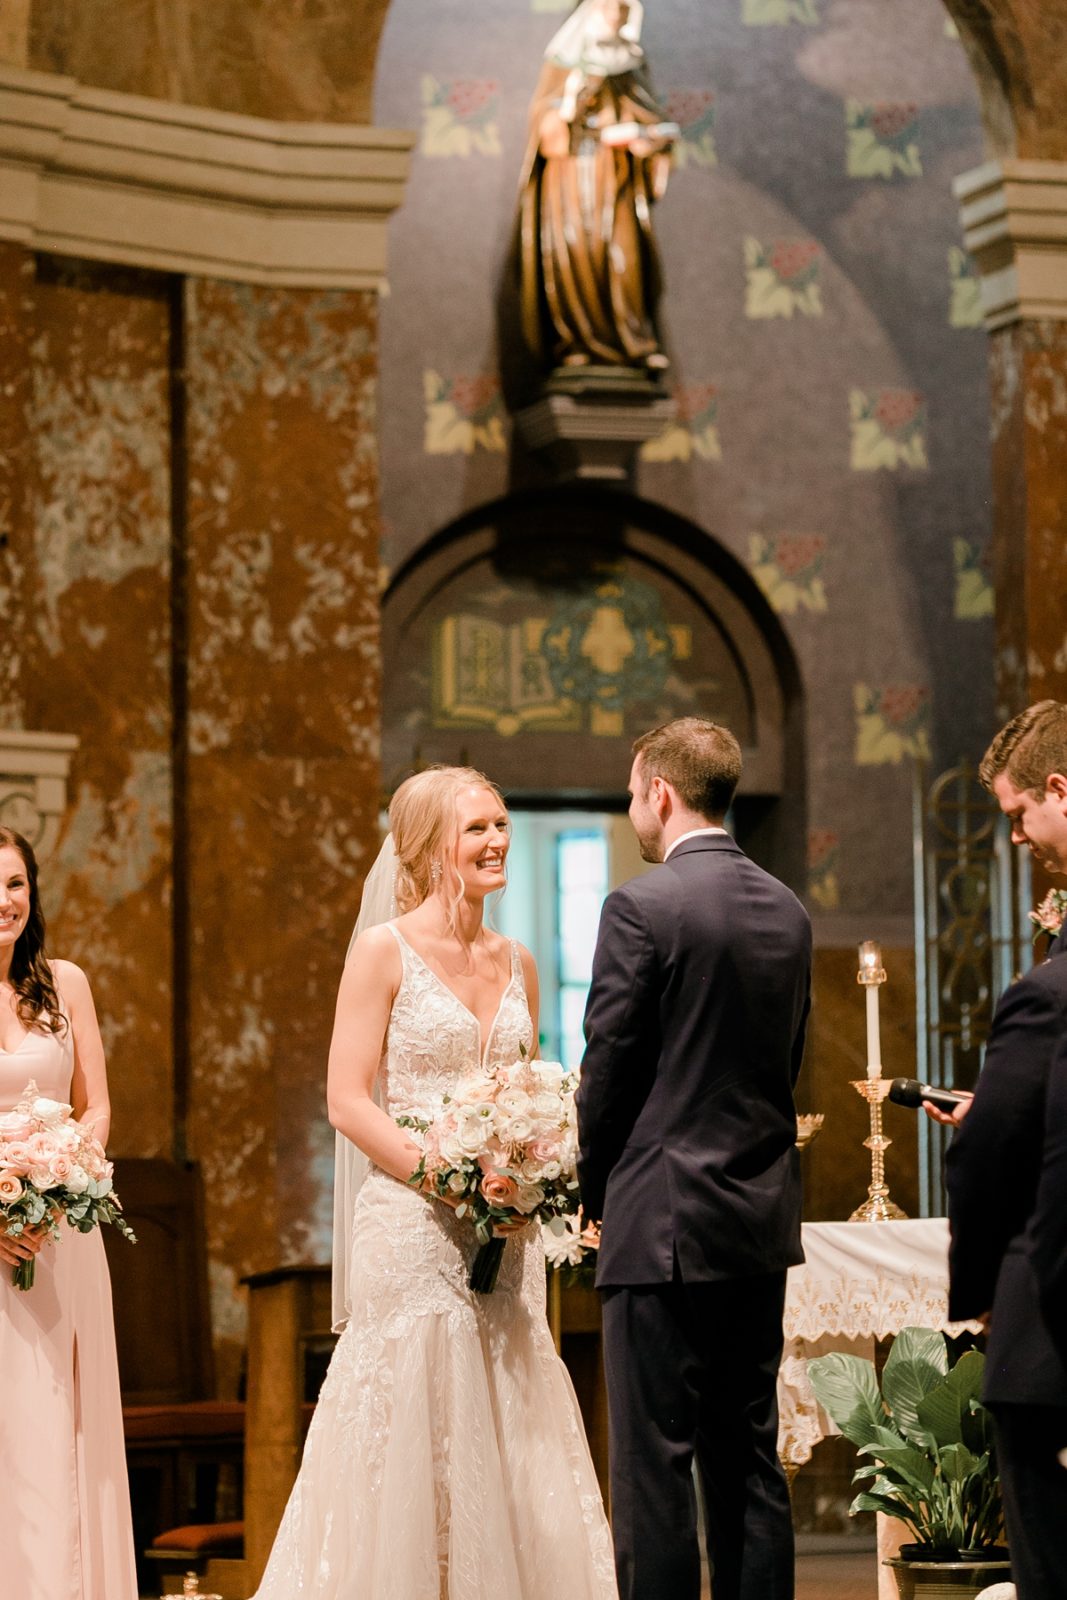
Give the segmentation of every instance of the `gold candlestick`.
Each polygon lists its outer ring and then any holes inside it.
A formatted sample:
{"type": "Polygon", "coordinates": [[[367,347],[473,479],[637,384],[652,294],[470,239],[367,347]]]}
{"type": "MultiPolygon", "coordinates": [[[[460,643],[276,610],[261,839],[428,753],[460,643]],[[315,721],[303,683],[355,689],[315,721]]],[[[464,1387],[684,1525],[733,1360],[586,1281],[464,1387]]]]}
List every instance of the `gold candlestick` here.
{"type": "Polygon", "coordinates": [[[852,1082],[852,1087],[869,1103],[870,1133],[864,1144],[871,1153],[871,1178],[867,1199],[849,1217],[852,1222],[906,1220],[906,1213],[890,1199],[885,1177],[885,1153],[892,1141],[885,1136],[883,1129],[882,1103],[889,1093],[889,1083],[882,1078],[878,1010],[878,988],[887,978],[878,944],[866,940],[859,948],[859,969],[856,981],[867,990],[867,1023],[868,1061],[866,1079],[852,1082]]]}

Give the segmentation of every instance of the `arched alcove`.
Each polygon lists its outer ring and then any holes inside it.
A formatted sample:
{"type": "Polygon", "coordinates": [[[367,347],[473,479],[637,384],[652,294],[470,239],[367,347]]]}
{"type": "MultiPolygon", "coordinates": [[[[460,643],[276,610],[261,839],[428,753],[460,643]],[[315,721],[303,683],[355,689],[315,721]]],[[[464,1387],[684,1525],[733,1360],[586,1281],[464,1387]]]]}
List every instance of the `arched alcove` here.
{"type": "Polygon", "coordinates": [[[662,720],[689,714],[707,715],[732,727],[743,745],[745,766],[736,812],[739,835],[778,871],[799,883],[805,831],[801,808],[803,754],[800,680],[793,654],[778,620],[749,574],[714,538],[688,521],[627,493],[574,485],[510,496],[479,508],[435,535],[397,574],[384,597],[383,772],[389,790],[409,771],[432,762],[468,762],[487,771],[513,799],[528,804],[568,802],[612,808],[624,802],[633,737],[662,720]],[[778,802],[788,790],[792,798],[787,820],[778,802]]]}

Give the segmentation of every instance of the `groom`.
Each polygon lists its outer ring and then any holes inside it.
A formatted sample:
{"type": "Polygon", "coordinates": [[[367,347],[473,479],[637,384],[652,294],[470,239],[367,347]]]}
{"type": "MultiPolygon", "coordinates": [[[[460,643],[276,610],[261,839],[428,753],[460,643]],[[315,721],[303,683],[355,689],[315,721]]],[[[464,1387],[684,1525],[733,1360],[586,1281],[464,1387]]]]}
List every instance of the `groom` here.
{"type": "Polygon", "coordinates": [[[801,1061],[809,999],[811,939],[808,917],[793,893],[747,858],[722,826],[741,772],[741,749],[728,729],[687,717],[658,728],[635,741],[629,814],[645,860],[665,865],[613,892],[604,903],[585,1022],[587,1044],[578,1097],[581,1193],[586,1215],[604,1222],[596,1277],[602,1298],[610,1429],[612,1517],[621,1600],[698,1600],[701,1579],[692,1460],[700,1469],[715,1600],[793,1600],[793,1539],[786,1482],[777,1457],[776,1379],[781,1355],[786,1268],[801,1260],[799,1178],[792,1090],[801,1061]]]}

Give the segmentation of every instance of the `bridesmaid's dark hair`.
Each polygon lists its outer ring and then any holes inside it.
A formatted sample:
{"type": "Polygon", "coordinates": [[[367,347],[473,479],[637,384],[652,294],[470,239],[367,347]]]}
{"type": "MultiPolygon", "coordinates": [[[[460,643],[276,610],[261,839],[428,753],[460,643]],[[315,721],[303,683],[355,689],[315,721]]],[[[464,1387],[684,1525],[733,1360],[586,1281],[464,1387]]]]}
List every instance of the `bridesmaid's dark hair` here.
{"type": "Polygon", "coordinates": [[[16,1013],[20,1022],[28,1029],[44,1027],[54,1035],[67,1027],[50,967],[45,955],[45,921],[39,897],[37,863],[31,844],[21,835],[8,827],[0,826],[0,847],[9,847],[18,852],[24,862],[30,894],[29,914],[26,926],[14,946],[9,977],[16,995],[16,1013]]]}

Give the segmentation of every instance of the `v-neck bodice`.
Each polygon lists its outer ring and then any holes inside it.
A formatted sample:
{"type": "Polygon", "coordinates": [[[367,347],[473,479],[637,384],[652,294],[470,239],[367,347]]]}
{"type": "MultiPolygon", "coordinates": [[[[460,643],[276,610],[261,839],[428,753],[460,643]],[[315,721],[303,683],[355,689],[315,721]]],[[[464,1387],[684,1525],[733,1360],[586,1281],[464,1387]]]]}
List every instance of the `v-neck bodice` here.
{"type": "Polygon", "coordinates": [[[391,1116],[416,1113],[428,1120],[438,1113],[443,1099],[460,1079],[482,1065],[490,1069],[519,1060],[521,1049],[533,1053],[532,1027],[517,945],[511,941],[511,976],[502,993],[487,1037],[482,1040],[480,1020],[412,947],[393,923],[388,924],[400,949],[403,972],[390,1017],[378,1082],[382,1103],[391,1116]]]}

